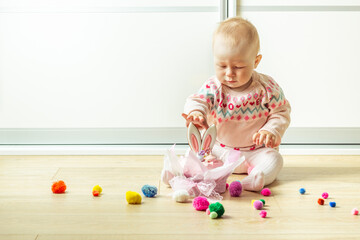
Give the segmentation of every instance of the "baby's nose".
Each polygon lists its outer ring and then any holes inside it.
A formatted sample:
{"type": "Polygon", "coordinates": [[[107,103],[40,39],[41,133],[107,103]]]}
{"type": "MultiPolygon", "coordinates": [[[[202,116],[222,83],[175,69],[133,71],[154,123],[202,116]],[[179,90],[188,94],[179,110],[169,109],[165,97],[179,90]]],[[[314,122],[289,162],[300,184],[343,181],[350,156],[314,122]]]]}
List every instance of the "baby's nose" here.
{"type": "Polygon", "coordinates": [[[235,73],[234,72],[232,68],[227,68],[226,70],[226,74],[227,76],[231,76],[235,73]]]}

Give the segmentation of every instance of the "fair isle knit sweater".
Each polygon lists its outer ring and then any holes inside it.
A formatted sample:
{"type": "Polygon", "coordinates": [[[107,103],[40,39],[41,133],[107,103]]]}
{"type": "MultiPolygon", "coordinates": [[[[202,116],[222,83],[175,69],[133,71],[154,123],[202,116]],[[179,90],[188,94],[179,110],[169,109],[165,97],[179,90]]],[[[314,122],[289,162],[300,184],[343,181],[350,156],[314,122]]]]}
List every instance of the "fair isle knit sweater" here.
{"type": "Polygon", "coordinates": [[[201,111],[206,117],[209,125],[215,124],[217,128],[217,140],[221,146],[225,146],[235,148],[254,148],[252,137],[255,133],[261,130],[266,130],[276,135],[279,143],[290,122],[290,115],[291,107],[279,85],[269,76],[254,71],[248,87],[244,90],[238,91],[222,85],[216,77],[212,77],[205,82],[198,93],[192,95],[187,98],[184,109],[184,113],[188,114],[194,111],[201,111]]]}

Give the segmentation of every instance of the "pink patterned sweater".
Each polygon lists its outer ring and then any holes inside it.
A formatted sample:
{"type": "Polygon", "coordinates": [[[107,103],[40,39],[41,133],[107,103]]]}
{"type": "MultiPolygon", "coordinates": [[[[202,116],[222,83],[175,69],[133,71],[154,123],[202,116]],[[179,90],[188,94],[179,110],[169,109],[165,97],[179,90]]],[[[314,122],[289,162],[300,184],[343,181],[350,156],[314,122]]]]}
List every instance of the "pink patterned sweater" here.
{"type": "Polygon", "coordinates": [[[202,112],[207,118],[209,125],[214,123],[217,128],[217,140],[221,146],[232,147],[236,149],[247,148],[252,149],[256,148],[252,140],[252,135],[260,130],[266,130],[274,134],[281,139],[289,125],[291,107],[279,85],[269,76],[254,71],[252,77],[252,82],[245,90],[237,91],[221,84],[216,77],[212,77],[205,82],[198,93],[192,95],[187,98],[184,109],[184,113],[188,114],[196,110],[202,112]]]}

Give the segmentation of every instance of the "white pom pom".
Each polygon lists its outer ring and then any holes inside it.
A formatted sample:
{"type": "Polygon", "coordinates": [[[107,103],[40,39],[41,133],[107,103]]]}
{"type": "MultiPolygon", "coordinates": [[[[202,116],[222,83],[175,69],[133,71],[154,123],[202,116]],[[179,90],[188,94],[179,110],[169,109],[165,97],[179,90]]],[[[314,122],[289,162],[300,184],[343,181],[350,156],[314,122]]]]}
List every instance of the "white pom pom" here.
{"type": "Polygon", "coordinates": [[[189,193],[185,190],[178,190],[173,193],[173,198],[176,202],[180,202],[183,203],[188,201],[189,197],[189,193]]]}

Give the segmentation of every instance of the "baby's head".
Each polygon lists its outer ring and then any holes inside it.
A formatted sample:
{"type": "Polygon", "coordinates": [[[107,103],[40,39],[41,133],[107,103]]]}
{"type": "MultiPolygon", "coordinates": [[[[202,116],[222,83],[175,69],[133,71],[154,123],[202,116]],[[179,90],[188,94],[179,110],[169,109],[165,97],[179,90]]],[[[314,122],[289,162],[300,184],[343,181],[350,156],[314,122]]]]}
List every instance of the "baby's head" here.
{"type": "Polygon", "coordinates": [[[244,86],[250,81],[253,71],[258,65],[262,57],[259,53],[260,44],[259,43],[259,37],[256,28],[249,22],[239,17],[235,17],[226,20],[220,23],[213,36],[213,47],[215,68],[216,76],[221,83],[231,88],[236,88],[244,86]]]}

